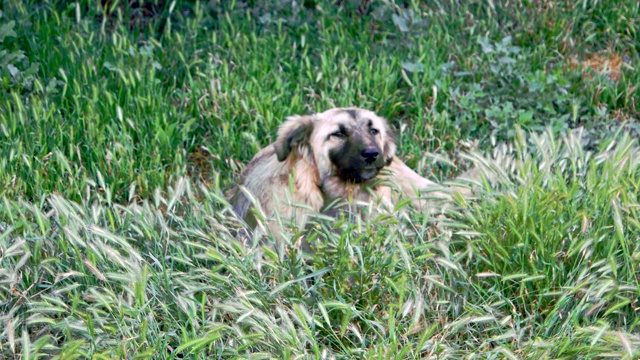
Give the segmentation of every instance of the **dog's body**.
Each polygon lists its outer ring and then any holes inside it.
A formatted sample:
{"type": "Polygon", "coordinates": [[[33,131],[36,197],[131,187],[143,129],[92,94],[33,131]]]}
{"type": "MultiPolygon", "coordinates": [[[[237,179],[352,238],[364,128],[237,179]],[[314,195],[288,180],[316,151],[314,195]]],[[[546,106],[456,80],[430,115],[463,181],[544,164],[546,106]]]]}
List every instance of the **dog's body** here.
{"type": "Polygon", "coordinates": [[[258,224],[251,208],[259,207],[266,218],[271,219],[278,216],[282,219],[293,219],[300,225],[306,222],[308,214],[322,212],[326,206],[338,200],[343,200],[349,203],[375,203],[391,210],[399,197],[410,198],[418,208],[427,204],[421,193],[428,192],[431,197],[449,198],[447,192],[439,185],[418,175],[395,156],[396,147],[394,137],[386,121],[370,111],[354,108],[339,108],[308,116],[291,116],[280,128],[275,142],[258,152],[241,174],[240,183],[231,200],[235,212],[253,228],[258,224]]]}

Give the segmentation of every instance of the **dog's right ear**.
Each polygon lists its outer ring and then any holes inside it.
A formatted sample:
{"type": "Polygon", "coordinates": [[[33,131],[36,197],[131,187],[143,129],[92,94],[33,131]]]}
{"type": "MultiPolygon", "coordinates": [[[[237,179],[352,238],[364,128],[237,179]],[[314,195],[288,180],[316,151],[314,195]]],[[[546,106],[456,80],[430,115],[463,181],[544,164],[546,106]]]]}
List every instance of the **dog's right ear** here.
{"type": "Polygon", "coordinates": [[[281,125],[278,131],[278,137],[274,144],[275,152],[279,161],[284,161],[290,154],[293,150],[301,150],[301,147],[309,147],[309,139],[313,129],[313,116],[293,116],[288,118],[286,122],[281,125]]]}

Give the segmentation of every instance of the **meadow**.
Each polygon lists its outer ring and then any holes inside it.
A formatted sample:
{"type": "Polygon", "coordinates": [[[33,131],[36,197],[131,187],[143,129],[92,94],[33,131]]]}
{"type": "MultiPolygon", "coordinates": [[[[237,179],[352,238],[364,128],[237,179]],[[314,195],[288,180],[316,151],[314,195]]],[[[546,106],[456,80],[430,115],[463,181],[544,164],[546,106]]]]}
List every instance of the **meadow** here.
{"type": "Polygon", "coordinates": [[[640,358],[640,33],[640,3],[634,0],[528,1],[307,0],[257,1],[101,1],[8,0],[0,3],[0,358],[113,359],[306,358],[569,359],[640,358]],[[320,216],[307,228],[291,228],[291,242],[274,246],[252,239],[253,246],[245,246],[237,237],[246,226],[234,216],[225,197],[242,169],[260,148],[273,141],[277,127],[288,115],[311,113],[338,106],[360,106],[388,118],[397,135],[400,157],[417,172],[434,181],[447,182],[473,166],[494,179],[478,181],[473,199],[460,198],[437,219],[400,203],[398,214],[329,219],[320,216]],[[295,246],[302,239],[316,243],[316,254],[302,254],[295,246]]]}

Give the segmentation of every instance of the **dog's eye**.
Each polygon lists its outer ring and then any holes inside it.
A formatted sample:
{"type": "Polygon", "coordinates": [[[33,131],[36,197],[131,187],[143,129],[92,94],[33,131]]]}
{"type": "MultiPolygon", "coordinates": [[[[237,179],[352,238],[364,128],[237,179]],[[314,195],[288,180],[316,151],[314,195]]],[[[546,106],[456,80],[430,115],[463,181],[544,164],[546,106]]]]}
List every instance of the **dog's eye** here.
{"type": "Polygon", "coordinates": [[[375,136],[375,135],[379,134],[379,130],[375,129],[376,128],[371,128],[370,130],[370,134],[375,136]]]}
{"type": "Polygon", "coordinates": [[[340,130],[329,135],[331,136],[339,138],[343,138],[347,136],[347,135],[344,131],[340,130]]]}

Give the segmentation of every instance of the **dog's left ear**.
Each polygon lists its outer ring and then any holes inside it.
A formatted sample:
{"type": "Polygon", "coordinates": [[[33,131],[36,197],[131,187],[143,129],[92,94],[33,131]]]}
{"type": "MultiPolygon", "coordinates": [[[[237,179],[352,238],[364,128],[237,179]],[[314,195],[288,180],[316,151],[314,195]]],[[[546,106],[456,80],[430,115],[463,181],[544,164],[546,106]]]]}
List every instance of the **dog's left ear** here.
{"type": "Polygon", "coordinates": [[[385,136],[384,147],[383,151],[384,159],[388,165],[392,160],[396,153],[396,140],[395,135],[390,125],[385,122],[385,136]]]}
{"type": "MultiPolygon", "coordinates": [[[[291,152],[295,150],[302,150],[306,147],[307,151],[309,147],[309,139],[313,129],[313,120],[312,116],[293,116],[288,118],[286,122],[281,125],[278,131],[278,137],[274,144],[275,152],[279,161],[285,161],[291,152]]],[[[306,154],[299,154],[304,156],[306,154]]]]}

